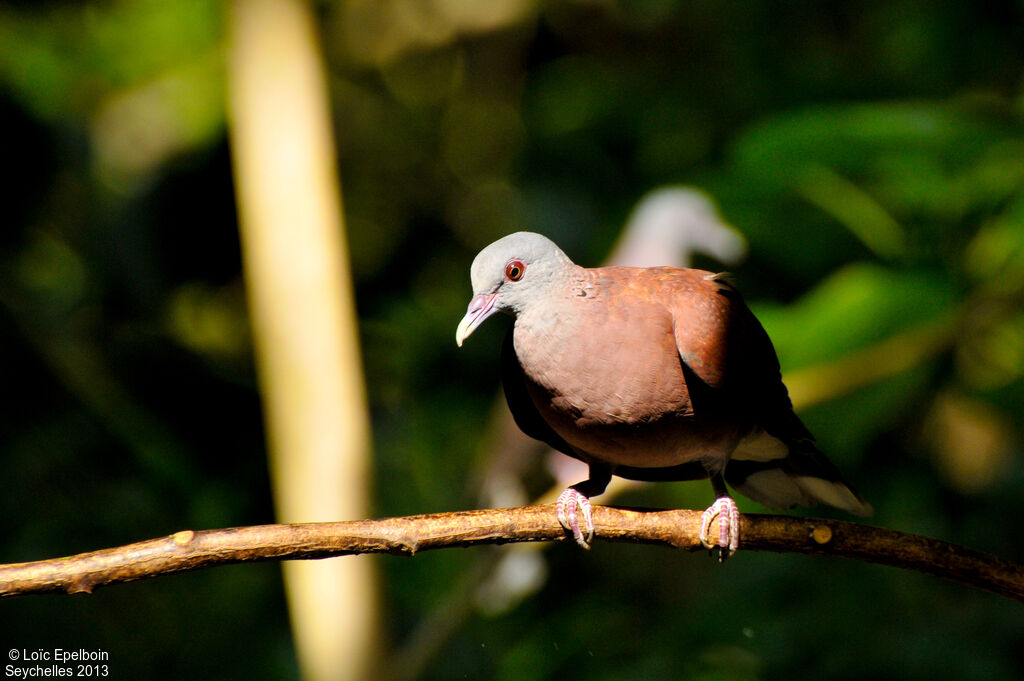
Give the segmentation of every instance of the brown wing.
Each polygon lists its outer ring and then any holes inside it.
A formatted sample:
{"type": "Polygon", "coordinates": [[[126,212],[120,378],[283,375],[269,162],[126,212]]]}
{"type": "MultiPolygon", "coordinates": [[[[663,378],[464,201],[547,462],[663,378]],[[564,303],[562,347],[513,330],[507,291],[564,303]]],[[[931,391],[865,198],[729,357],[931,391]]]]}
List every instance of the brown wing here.
{"type": "MultiPolygon", "coordinates": [[[[757,429],[785,445],[784,457],[765,460],[745,460],[742,456],[749,454],[742,443],[727,466],[725,472],[726,481],[742,493],[768,506],[777,508],[825,503],[858,515],[871,515],[872,509],[843,478],[838,468],[819,451],[810,432],[795,413],[781,374],[776,353],[766,331],[733,288],[722,294],[733,299],[734,320],[730,348],[746,377],[738,380],[738,399],[757,429]]],[[[753,438],[751,449],[764,438],[753,438]]]]}
{"type": "Polygon", "coordinates": [[[677,311],[676,334],[681,360],[688,366],[687,380],[698,379],[689,387],[696,414],[700,411],[702,400],[712,408],[725,408],[744,429],[750,428],[750,436],[740,444],[725,470],[726,481],[745,495],[771,507],[785,507],[823,502],[860,515],[869,515],[872,509],[843,479],[838,469],[816,447],[813,436],[795,413],[781,374],[778,358],[768,335],[735,288],[721,278],[704,273],[698,284],[691,275],[686,295],[681,300],[685,308],[677,311]],[[689,293],[697,285],[701,294],[689,293]]]}

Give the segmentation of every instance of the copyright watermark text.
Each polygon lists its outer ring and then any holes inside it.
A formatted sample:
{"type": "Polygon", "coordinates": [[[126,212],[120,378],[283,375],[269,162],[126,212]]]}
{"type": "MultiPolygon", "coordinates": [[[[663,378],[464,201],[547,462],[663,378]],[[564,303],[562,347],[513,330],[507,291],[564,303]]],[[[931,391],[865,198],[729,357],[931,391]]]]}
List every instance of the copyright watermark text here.
{"type": "Polygon", "coordinates": [[[45,678],[69,678],[108,677],[110,673],[108,665],[109,655],[108,651],[98,649],[32,648],[10,648],[8,654],[9,663],[4,666],[4,677],[28,679],[45,678]]]}

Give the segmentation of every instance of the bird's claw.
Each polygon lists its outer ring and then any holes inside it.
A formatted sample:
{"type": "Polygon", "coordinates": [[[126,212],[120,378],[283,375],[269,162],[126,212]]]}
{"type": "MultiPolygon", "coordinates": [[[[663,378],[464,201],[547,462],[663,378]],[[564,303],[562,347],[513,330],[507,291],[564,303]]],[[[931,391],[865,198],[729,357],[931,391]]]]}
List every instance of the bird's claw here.
{"type": "Polygon", "coordinates": [[[569,487],[562,492],[557,499],[556,508],[559,522],[567,531],[571,532],[578,545],[585,549],[589,549],[591,541],[594,535],[594,526],[589,498],[573,487],[569,487]],[[582,515],[583,525],[581,530],[578,515],[582,515]]]}
{"type": "Polygon", "coordinates": [[[719,548],[719,560],[723,561],[738,550],[739,543],[740,523],[739,510],[734,500],[728,496],[721,496],[702,514],[700,534],[701,543],[708,549],[719,548]],[[710,534],[711,524],[717,518],[719,522],[717,542],[712,540],[710,534]]]}

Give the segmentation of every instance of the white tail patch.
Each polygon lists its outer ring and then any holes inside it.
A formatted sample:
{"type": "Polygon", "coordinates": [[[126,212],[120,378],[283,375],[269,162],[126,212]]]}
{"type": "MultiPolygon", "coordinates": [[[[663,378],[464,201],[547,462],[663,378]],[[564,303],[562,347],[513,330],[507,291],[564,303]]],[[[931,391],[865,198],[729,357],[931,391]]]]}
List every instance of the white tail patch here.
{"type": "Polygon", "coordinates": [[[793,480],[810,498],[849,512],[856,515],[867,516],[873,513],[871,506],[858,499],[844,484],[810,476],[794,476],[793,480]]]}
{"type": "Polygon", "coordinates": [[[746,477],[741,484],[732,485],[744,495],[770,508],[788,508],[801,503],[805,503],[806,496],[793,480],[782,470],[777,467],[754,473],[746,477]]]}
{"type": "Polygon", "coordinates": [[[770,508],[789,508],[796,505],[812,506],[820,502],[860,516],[867,516],[873,513],[871,506],[861,501],[842,483],[814,477],[788,474],[781,468],[773,468],[749,474],[741,483],[732,485],[739,491],[750,498],[770,508]]]}

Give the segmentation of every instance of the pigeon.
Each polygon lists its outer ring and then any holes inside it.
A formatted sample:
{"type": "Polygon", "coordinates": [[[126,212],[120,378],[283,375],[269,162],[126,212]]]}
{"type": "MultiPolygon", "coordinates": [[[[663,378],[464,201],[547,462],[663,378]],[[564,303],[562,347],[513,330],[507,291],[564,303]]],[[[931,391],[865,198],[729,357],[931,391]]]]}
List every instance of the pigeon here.
{"type": "Polygon", "coordinates": [[[589,465],[589,478],[564,490],[555,504],[559,522],[581,547],[588,548],[595,532],[589,498],[602,494],[613,475],[644,482],[710,479],[716,500],[702,515],[700,541],[723,559],[739,550],[739,510],[727,487],[773,509],[825,503],[856,515],[870,515],[872,509],[843,479],[837,468],[816,448],[813,437],[794,412],[772,342],[737,290],[720,274],[682,267],[579,267],[551,240],[534,232],[516,232],[490,244],[477,255],[471,267],[472,298],[455,334],[459,347],[488,318],[499,311],[515,318],[501,349],[502,387],[515,423],[525,434],[589,465]],[[712,539],[711,526],[717,518],[719,533],[712,539]]]}

